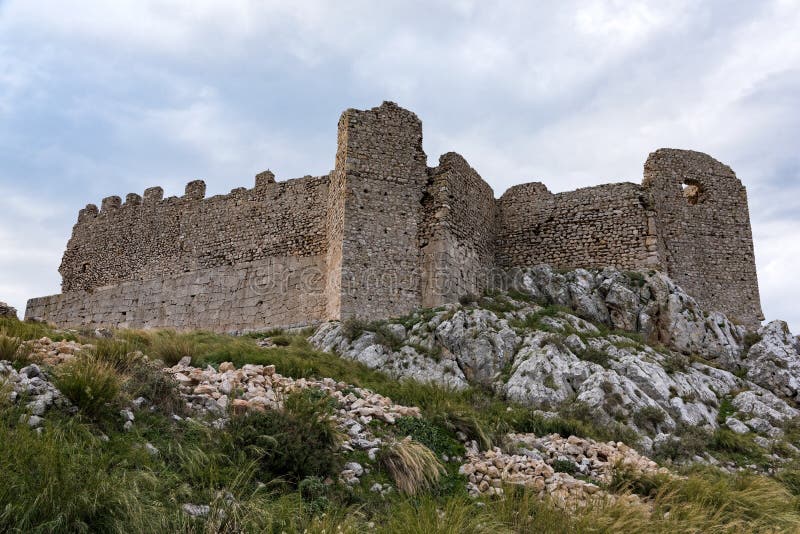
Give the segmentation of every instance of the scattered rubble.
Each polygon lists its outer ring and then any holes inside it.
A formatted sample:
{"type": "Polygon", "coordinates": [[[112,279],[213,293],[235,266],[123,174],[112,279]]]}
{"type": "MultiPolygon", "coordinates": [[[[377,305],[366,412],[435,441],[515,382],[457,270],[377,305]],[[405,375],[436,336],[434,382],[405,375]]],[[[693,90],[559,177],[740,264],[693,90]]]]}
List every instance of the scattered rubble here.
{"type": "Polygon", "coordinates": [[[70,403],[50,380],[48,374],[34,363],[24,367],[17,372],[9,361],[0,361],[0,394],[12,403],[25,402],[25,410],[28,414],[23,416],[29,425],[34,428],[41,426],[44,421],[43,417],[49,409],[54,408],[73,409],[70,403]]]}
{"type": "Polygon", "coordinates": [[[558,506],[564,509],[572,509],[594,503],[613,502],[622,498],[633,504],[641,503],[641,499],[634,495],[616,495],[605,492],[597,484],[576,478],[568,473],[558,472],[537,454],[505,454],[500,448],[496,447],[491,450],[479,453],[472,451],[468,453],[467,460],[459,469],[459,473],[468,478],[467,489],[472,497],[484,496],[503,495],[503,485],[508,484],[525,486],[536,492],[540,498],[548,497],[558,506]]]}
{"type": "Polygon", "coordinates": [[[52,366],[56,366],[71,360],[81,351],[92,349],[94,345],[88,344],[82,344],[72,341],[54,341],[47,337],[43,338],[24,342],[24,347],[30,352],[27,356],[29,361],[52,366]]]}

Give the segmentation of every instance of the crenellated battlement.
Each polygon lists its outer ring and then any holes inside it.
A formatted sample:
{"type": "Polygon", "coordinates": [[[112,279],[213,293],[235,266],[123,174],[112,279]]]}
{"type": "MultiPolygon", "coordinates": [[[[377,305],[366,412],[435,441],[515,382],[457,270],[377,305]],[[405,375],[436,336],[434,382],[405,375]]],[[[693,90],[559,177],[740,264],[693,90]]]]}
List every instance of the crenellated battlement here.
{"type": "Polygon", "coordinates": [[[499,198],[463,157],[453,151],[442,155],[436,167],[429,167],[422,146],[422,124],[417,115],[388,101],[369,110],[347,109],[340,117],[334,170],[328,175],[277,181],[270,169],[256,174],[252,188],[236,187],[227,194],[207,197],[203,180],[188,181],[182,195],[165,198],[162,187],[148,187],[141,195],[109,196],[80,210],[60,267],[64,294],[30,301],[27,313],[64,325],[161,326],[223,330],[253,330],[355,316],[377,318],[403,314],[419,306],[436,306],[489,288],[495,271],[547,262],[561,268],[613,266],[624,269],[659,269],[665,271],[709,309],[717,309],[753,327],[762,319],[745,188],[729,167],[702,153],[661,148],[648,157],[642,183],[614,183],[554,194],[541,181],[512,186],[499,198]]]}

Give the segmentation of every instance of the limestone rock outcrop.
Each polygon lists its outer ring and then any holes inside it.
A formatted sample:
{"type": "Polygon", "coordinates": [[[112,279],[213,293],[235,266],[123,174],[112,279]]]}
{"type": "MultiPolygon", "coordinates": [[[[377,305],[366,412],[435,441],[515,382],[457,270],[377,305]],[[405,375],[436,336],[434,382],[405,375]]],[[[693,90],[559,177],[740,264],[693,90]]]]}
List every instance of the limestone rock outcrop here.
{"type": "Polygon", "coordinates": [[[331,321],[320,326],[309,340],[315,345],[398,377],[434,382],[458,388],[474,385],[491,388],[508,399],[546,411],[577,402],[590,408],[597,420],[612,424],[623,423],[642,435],[645,449],[679,429],[698,426],[714,430],[731,417],[730,426],[772,439],[782,436],[784,425],[800,415],[797,402],[800,385],[800,358],[796,340],[781,321],[768,324],[759,331],[760,341],[751,345],[754,335],[719,312],[704,311],[697,302],[664,274],[654,271],[626,272],[612,269],[559,272],[544,264],[533,268],[509,273],[508,292],[488,295],[475,301],[423,310],[389,323],[360,324],[352,340],[353,326],[331,321]]]}

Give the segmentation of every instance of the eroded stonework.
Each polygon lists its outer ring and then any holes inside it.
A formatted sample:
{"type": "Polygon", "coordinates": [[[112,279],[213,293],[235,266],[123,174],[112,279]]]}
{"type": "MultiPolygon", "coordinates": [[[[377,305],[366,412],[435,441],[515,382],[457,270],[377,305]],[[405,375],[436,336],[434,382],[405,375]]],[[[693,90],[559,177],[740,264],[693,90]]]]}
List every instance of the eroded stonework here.
{"type": "Polygon", "coordinates": [[[693,295],[704,308],[718,310],[753,328],[762,320],[745,188],[730,168],[702,153],[661,148],[647,159],[643,184],[610,184],[553,195],[541,182],[514,186],[496,200],[490,187],[458,153],[443,154],[437,167],[427,167],[420,118],[392,102],[367,110],[348,109],[340,116],[335,169],[328,175],[277,182],[269,170],[257,175],[253,189],[242,188],[206,199],[203,181],[190,181],[183,196],[164,199],[162,189],[156,186],[138,194],[103,199],[100,210],[91,203],[80,212],[60,267],[63,294],[29,300],[26,315],[66,326],[205,328],[220,331],[242,331],[301,325],[355,316],[373,319],[401,315],[421,306],[436,306],[492,287],[498,271],[544,263],[560,268],[611,266],[624,269],[654,269],[664,271],[693,295]]]}

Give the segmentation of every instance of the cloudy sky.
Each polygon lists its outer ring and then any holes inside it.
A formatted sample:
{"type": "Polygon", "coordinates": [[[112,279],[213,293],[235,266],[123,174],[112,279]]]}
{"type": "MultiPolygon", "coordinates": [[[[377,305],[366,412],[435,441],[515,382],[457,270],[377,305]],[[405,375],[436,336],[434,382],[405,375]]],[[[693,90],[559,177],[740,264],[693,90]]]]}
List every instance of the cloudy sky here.
{"type": "Polygon", "coordinates": [[[167,195],[182,194],[185,182],[202,177],[211,195],[250,185],[256,173],[270,167],[280,179],[327,172],[333,167],[337,117],[347,107],[368,108],[390,99],[416,112],[424,122],[424,147],[432,165],[443,152],[454,150],[464,155],[500,195],[510,185],[538,179],[557,192],[614,181],[640,181],[646,154],[661,146],[701,150],[732,166],[748,188],[762,298],[767,319],[782,318],[800,333],[800,284],[796,278],[800,249],[800,0],[718,1],[419,1],[130,0],[96,1],[0,0],[0,298],[23,310],[27,298],[60,292],[57,266],[79,209],[87,203],[161,184],[167,195]]]}

